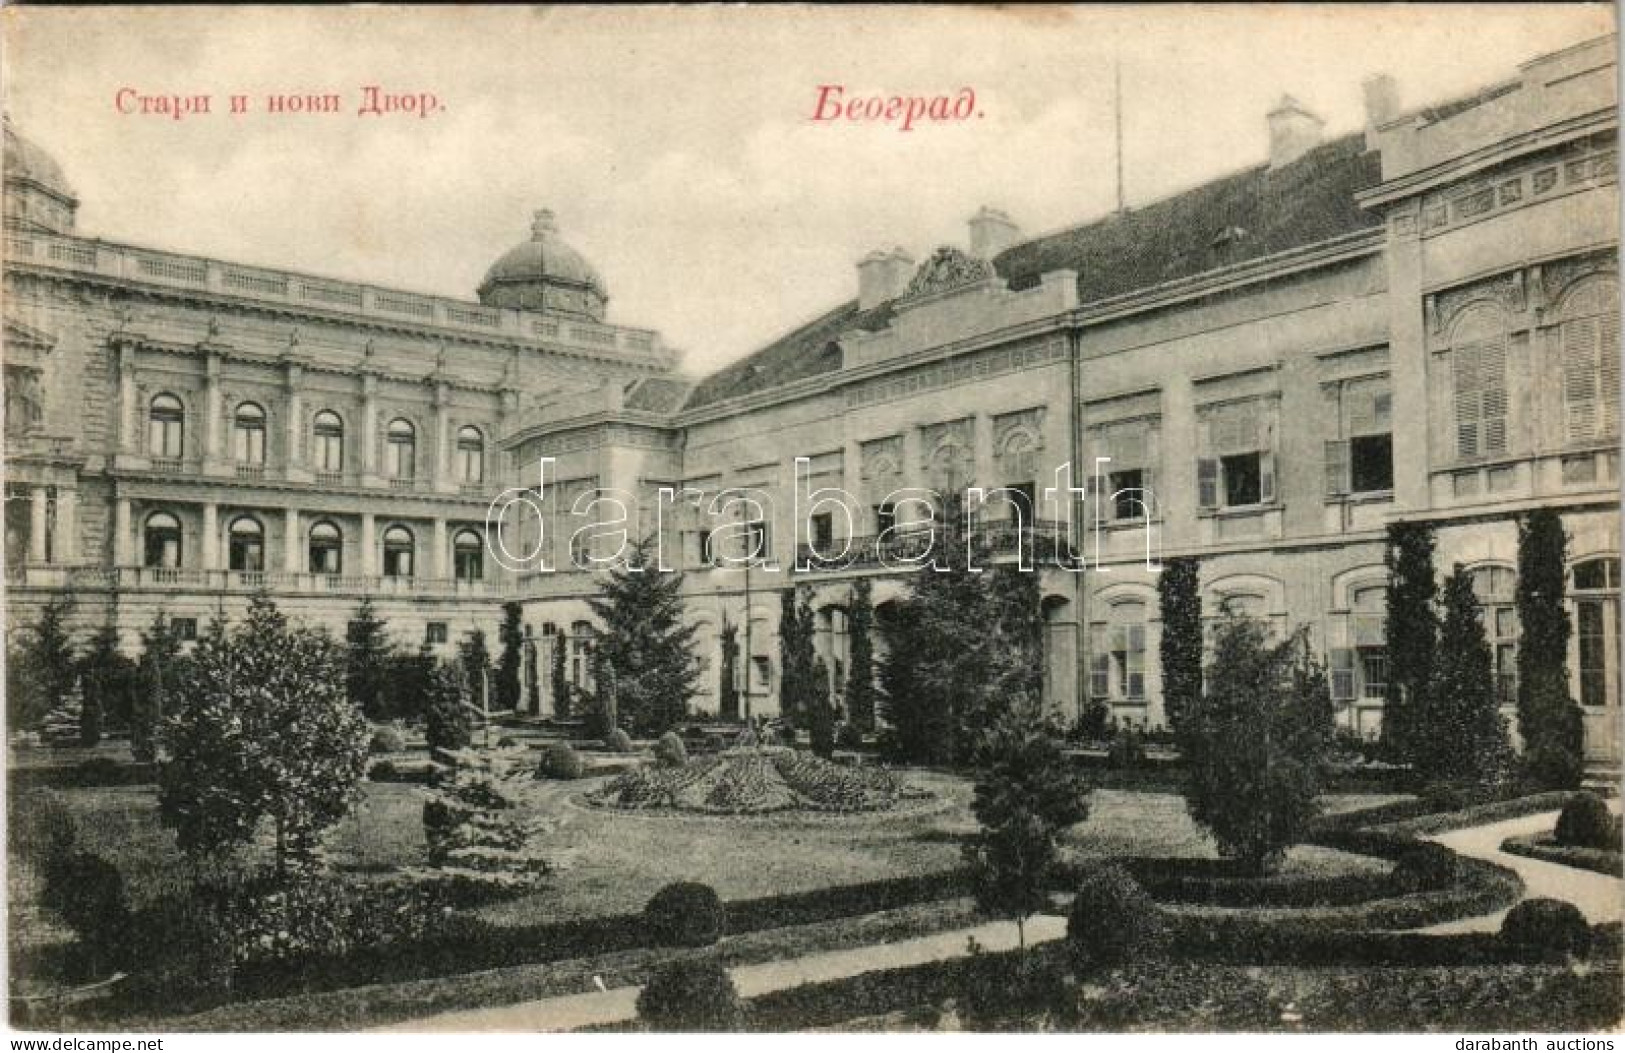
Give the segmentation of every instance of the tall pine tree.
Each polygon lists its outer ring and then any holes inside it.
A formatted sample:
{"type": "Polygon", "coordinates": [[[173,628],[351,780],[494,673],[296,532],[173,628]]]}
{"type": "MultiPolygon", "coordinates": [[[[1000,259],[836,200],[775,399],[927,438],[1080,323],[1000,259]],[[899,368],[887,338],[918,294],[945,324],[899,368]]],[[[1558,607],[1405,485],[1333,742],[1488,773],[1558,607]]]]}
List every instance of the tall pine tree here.
{"type": "Polygon", "coordinates": [[[810,587],[788,588],[780,592],[781,606],[779,629],[780,655],[780,716],[792,728],[811,728],[810,709],[816,696],[814,682],[815,644],[815,617],[812,609],[810,587]]]}
{"type": "Polygon", "coordinates": [[[1444,616],[1428,694],[1429,705],[1425,719],[1414,728],[1413,749],[1419,771],[1451,782],[1492,783],[1506,775],[1511,753],[1505,725],[1497,702],[1492,655],[1469,573],[1458,567],[1443,586],[1444,616]]]}
{"type": "Polygon", "coordinates": [[[739,689],[739,665],[740,645],[738,637],[738,627],[725,620],[720,636],[721,664],[719,686],[719,716],[725,720],[740,720],[739,689]]]}
{"type": "Polygon", "coordinates": [[[693,646],[694,627],[683,622],[682,574],[658,571],[648,560],[648,542],[636,544],[626,565],[611,570],[601,582],[599,595],[588,602],[600,622],[594,654],[600,692],[611,684],[618,723],[636,736],[658,735],[679,725],[687,715],[690,701],[697,691],[699,662],[693,646]]]}
{"type": "Polygon", "coordinates": [[[1201,602],[1199,592],[1199,563],[1194,557],[1177,557],[1167,561],[1158,582],[1161,627],[1160,654],[1164,710],[1169,727],[1177,731],[1183,714],[1193,709],[1200,700],[1202,685],[1203,637],[1201,602]]]}
{"type": "Polygon", "coordinates": [[[848,722],[866,734],[873,730],[875,722],[875,679],[873,640],[875,614],[872,599],[872,584],[866,577],[854,582],[848,604],[847,625],[850,664],[848,670],[845,696],[848,722]]]}
{"type": "Polygon", "coordinates": [[[1566,658],[1572,629],[1565,606],[1567,540],[1559,514],[1553,509],[1537,509],[1524,516],[1519,525],[1518,574],[1516,599],[1520,625],[1518,656],[1517,714],[1524,745],[1524,767],[1532,782],[1555,789],[1577,789],[1583,777],[1584,724],[1582,711],[1570,694],[1566,658]]]}
{"type": "Polygon", "coordinates": [[[182,670],[181,640],[165,612],[160,609],[148,629],[141,631],[142,652],[139,660],[136,691],[133,701],[130,728],[132,753],[137,761],[148,762],[156,759],[160,737],[159,733],[182,670]]]}
{"type": "Polygon", "coordinates": [[[509,711],[518,709],[521,696],[521,673],[525,641],[521,605],[516,602],[506,602],[502,606],[503,618],[499,631],[501,649],[493,691],[492,703],[495,709],[509,711]]]}
{"type": "Polygon", "coordinates": [[[1390,755],[1411,763],[1419,771],[1426,771],[1423,745],[1431,735],[1424,726],[1432,709],[1429,698],[1438,642],[1439,622],[1436,607],[1437,591],[1433,561],[1435,547],[1433,528],[1426,523],[1402,522],[1389,525],[1385,553],[1387,574],[1385,639],[1389,668],[1383,712],[1382,741],[1390,755]]]}
{"type": "Polygon", "coordinates": [[[346,695],[369,719],[383,720],[400,715],[393,711],[387,689],[392,651],[386,623],[378,613],[370,597],[363,597],[347,627],[346,695]]]}
{"type": "Polygon", "coordinates": [[[8,655],[7,684],[7,709],[9,726],[14,729],[32,729],[62,702],[74,687],[78,672],[75,649],[69,624],[74,601],[72,595],[63,595],[47,601],[35,623],[21,634],[8,655]]]}
{"type": "Polygon", "coordinates": [[[118,634],[115,626],[109,621],[94,634],[80,662],[80,677],[84,698],[81,719],[81,745],[94,747],[101,739],[104,727],[128,727],[131,707],[130,697],[134,687],[135,671],[134,662],[120,651],[118,634]]]}

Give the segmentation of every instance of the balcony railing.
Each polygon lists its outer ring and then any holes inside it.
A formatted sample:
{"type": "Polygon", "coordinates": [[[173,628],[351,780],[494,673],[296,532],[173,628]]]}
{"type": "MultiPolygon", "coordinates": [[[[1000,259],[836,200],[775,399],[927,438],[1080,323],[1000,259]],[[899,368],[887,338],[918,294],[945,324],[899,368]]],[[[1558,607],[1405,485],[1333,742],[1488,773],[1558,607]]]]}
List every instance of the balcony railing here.
{"type": "MultiPolygon", "coordinates": [[[[847,539],[846,554],[837,558],[821,556],[809,545],[798,546],[798,563],[804,563],[817,572],[880,566],[901,566],[907,561],[920,559],[928,551],[933,535],[926,530],[897,530],[886,536],[870,535],[857,536],[847,539]]],[[[1039,520],[1028,526],[1019,527],[1011,521],[997,521],[978,524],[973,529],[973,534],[995,560],[1015,556],[1022,546],[1027,546],[1035,562],[1052,562],[1072,555],[1065,522],[1039,520]]],[[[819,548],[836,549],[840,544],[839,538],[819,548]]]]}
{"type": "Polygon", "coordinates": [[[220,593],[248,593],[264,589],[275,593],[463,597],[470,598],[506,596],[515,590],[509,581],[422,578],[276,571],[205,570],[200,568],[23,566],[7,565],[6,584],[18,587],[59,589],[76,588],[111,588],[173,592],[220,593]]]}
{"type": "Polygon", "coordinates": [[[375,318],[403,318],[434,326],[480,334],[507,333],[522,339],[538,339],[584,351],[664,364],[675,361],[675,354],[650,330],[576,323],[561,326],[556,319],[539,314],[322,278],[67,236],[13,232],[4,241],[7,258],[61,270],[77,271],[159,285],[212,291],[375,318]]]}

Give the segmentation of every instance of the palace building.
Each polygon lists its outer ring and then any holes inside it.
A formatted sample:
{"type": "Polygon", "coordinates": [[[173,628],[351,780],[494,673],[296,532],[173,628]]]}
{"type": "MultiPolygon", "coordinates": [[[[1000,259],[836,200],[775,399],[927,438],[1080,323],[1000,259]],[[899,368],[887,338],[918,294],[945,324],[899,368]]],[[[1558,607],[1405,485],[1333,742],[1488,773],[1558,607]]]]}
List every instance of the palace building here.
{"type": "Polygon", "coordinates": [[[1619,760],[1619,322],[1616,43],[1610,36],[1538,58],[1472,96],[1406,111],[1390,78],[1366,82],[1366,129],[1334,139],[1306,106],[1287,96],[1268,113],[1269,158],[1168,198],[1034,238],[994,207],[971,216],[962,247],[876,249],[857,263],[853,297],[710,377],[687,377],[657,334],[606,322],[607,283],[538,212],[530,237],[493,263],[474,300],[438,298],[100,241],[75,230],[73,190],[49,157],[6,125],[6,557],[13,627],[48,597],[72,589],[78,619],[112,618],[129,639],[160,610],[192,627],[265,587],[290,611],[340,628],[363,596],[373,596],[403,644],[448,644],[469,628],[495,629],[501,603],[517,600],[539,649],[565,649],[567,678],[589,687],[593,575],[571,564],[612,541],[572,536],[595,497],[635,495],[633,533],[659,532],[666,560],[681,569],[705,674],[698,709],[718,713],[721,633],[739,628],[742,715],[776,711],[779,593],[791,583],[813,586],[821,649],[839,690],[846,651],[845,606],[855,579],[871,576],[879,605],[900,596],[918,503],[897,500],[902,488],[1001,490],[976,525],[999,559],[1030,543],[1042,578],[1048,700],[1072,715],[1097,699],[1121,722],[1162,725],[1155,560],[1198,555],[1205,605],[1229,605],[1285,631],[1304,626],[1328,663],[1340,722],[1366,735],[1379,728],[1384,687],[1384,528],[1402,519],[1436,526],[1440,576],[1459,563],[1474,575],[1509,711],[1516,687],[1516,517],[1535,506],[1560,509],[1570,536],[1573,692],[1587,713],[1588,751],[1597,762],[1619,760]],[[503,523],[509,551],[546,554],[553,569],[515,566],[491,550],[486,509],[503,490],[536,486],[545,459],[550,503],[503,523]],[[797,508],[797,489],[842,488],[848,507],[797,508]],[[704,503],[736,490],[767,496],[709,516],[704,503]],[[1069,464],[1085,500],[1047,500],[1069,464]],[[718,565],[753,548],[778,567],[718,565]],[[1085,557],[1082,573],[1044,558],[1067,550],[1085,557]]]}

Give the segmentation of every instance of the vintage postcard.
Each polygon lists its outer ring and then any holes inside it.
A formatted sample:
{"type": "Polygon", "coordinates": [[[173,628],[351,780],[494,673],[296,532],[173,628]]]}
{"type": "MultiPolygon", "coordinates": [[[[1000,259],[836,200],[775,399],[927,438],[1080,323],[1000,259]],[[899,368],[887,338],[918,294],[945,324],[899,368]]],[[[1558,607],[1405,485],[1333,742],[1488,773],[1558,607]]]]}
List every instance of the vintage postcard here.
{"type": "Polygon", "coordinates": [[[1614,7],[1600,4],[987,7],[8,7],[3,10],[6,986],[10,1027],[77,1050],[113,1031],[154,1050],[194,1032],[760,1032],[1433,1033],[1464,1049],[1604,1049],[1622,1018],[1618,48],[1614,7]]]}

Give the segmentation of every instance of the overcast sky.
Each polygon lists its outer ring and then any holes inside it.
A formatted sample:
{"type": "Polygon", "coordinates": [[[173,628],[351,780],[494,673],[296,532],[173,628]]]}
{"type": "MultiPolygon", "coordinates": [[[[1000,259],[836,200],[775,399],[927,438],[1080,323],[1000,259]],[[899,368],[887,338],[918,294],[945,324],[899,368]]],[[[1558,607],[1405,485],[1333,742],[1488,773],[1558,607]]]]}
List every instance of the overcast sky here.
{"type": "Polygon", "coordinates": [[[813,9],[661,9],[387,8],[130,10],[6,8],[6,104],[20,130],[57,156],[81,198],[80,229],[90,235],[469,298],[492,259],[527,235],[532,210],[553,207],[564,235],[596,265],[610,289],[612,321],[660,329],[697,373],[728,362],[855,293],[854,261],[870,249],[899,243],[920,259],[937,244],[966,242],[964,220],[983,203],[1004,208],[1031,234],[1096,218],[1113,205],[1112,60],[1122,56],[1126,194],[1130,208],[1265,158],[1265,110],[1286,91],[1326,118],[1330,135],[1362,127],[1361,78],[1380,71],[1396,76],[1405,107],[1431,103],[1514,75],[1520,61],[1613,29],[1608,5],[1280,7],[1247,8],[813,9]],[[982,118],[900,132],[894,126],[811,122],[819,84],[842,84],[850,94],[947,94],[972,87],[982,118]],[[119,115],[113,100],[123,86],[149,94],[215,95],[215,113],[185,120],[119,115]],[[437,94],[447,109],[431,119],[355,117],[362,85],[437,94]],[[268,115],[261,105],[268,92],[341,93],[342,115],[268,115]],[[249,93],[256,111],[236,118],[221,111],[231,92],[249,93]]]}

